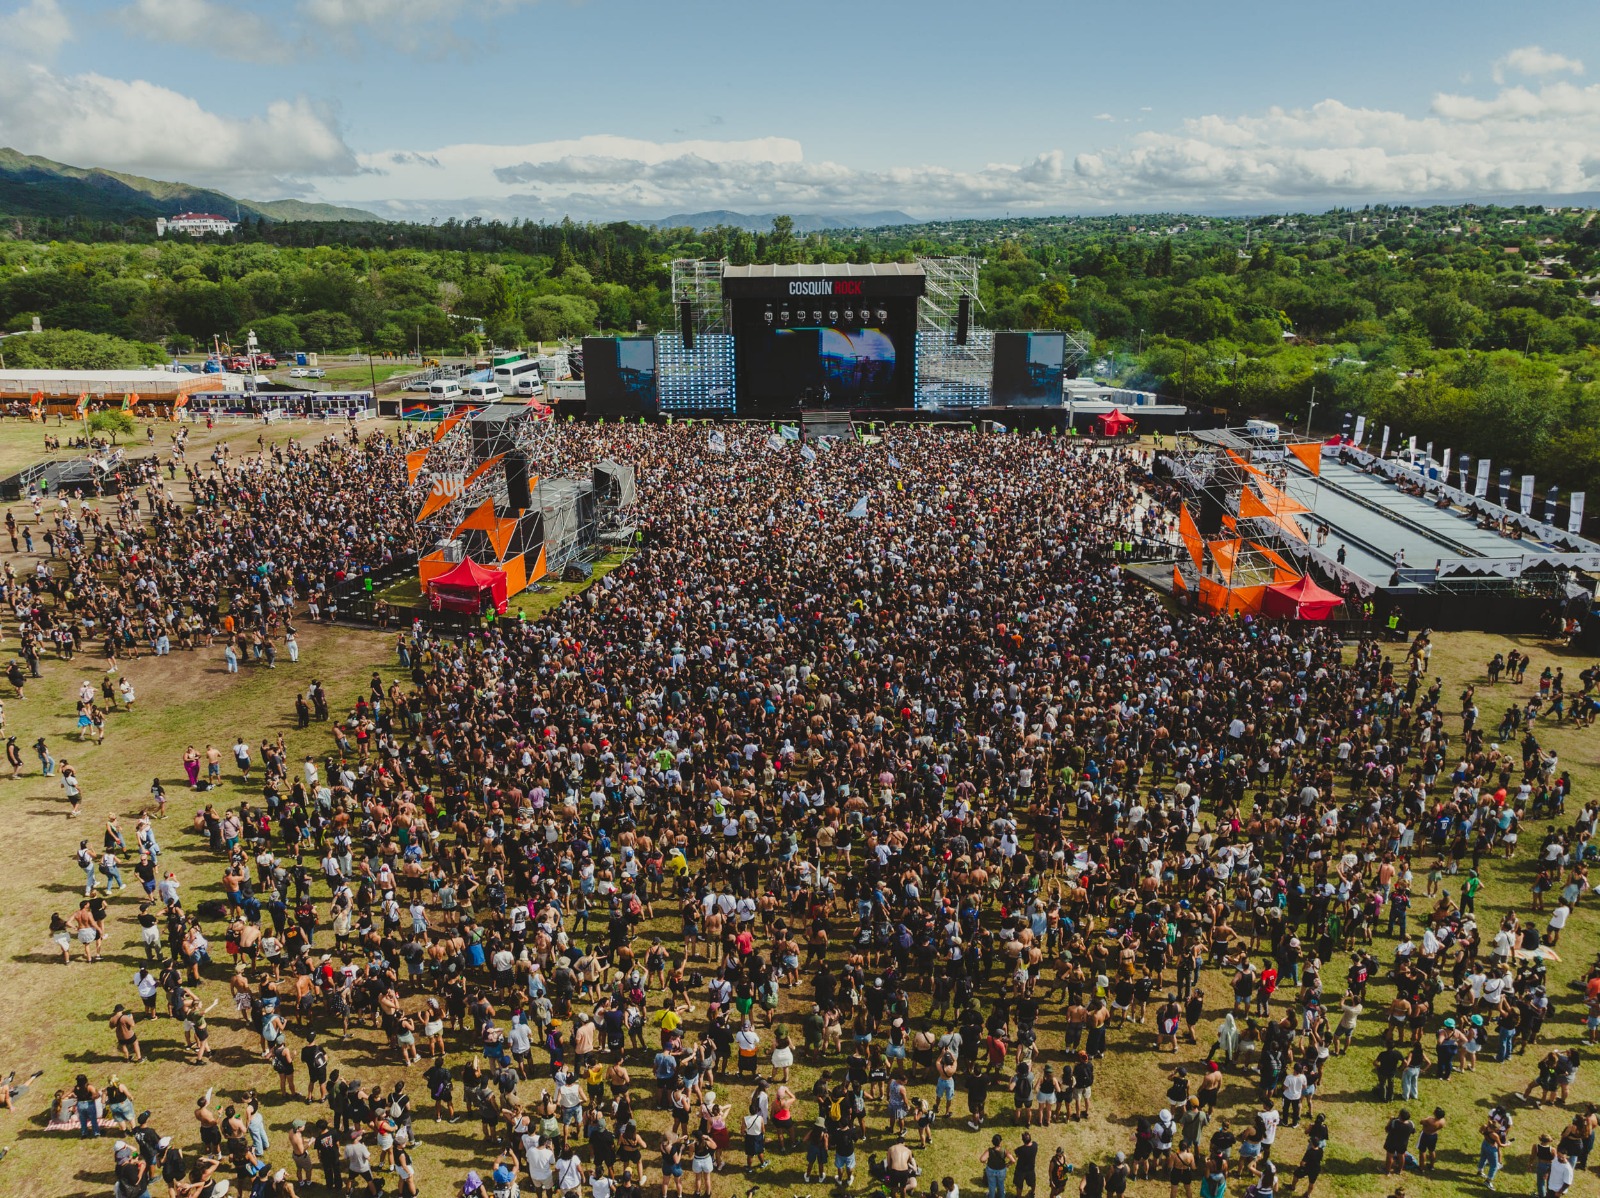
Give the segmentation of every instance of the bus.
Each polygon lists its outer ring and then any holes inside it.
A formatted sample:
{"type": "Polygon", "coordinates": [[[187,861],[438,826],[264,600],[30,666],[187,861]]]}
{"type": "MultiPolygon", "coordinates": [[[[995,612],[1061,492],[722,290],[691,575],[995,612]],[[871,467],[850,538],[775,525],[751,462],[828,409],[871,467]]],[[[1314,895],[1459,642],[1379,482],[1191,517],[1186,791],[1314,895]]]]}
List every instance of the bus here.
{"type": "Polygon", "coordinates": [[[494,381],[505,396],[530,397],[543,395],[542,377],[538,363],[530,358],[494,366],[494,381]]]}

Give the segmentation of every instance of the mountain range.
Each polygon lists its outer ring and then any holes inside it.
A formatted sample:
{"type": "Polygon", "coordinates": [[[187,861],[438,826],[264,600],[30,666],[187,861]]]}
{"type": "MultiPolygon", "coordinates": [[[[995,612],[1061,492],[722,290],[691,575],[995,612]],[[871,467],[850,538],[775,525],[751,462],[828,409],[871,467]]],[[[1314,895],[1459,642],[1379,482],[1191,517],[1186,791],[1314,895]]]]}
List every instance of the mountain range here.
{"type": "Polygon", "coordinates": [[[172,216],[185,211],[210,212],[230,217],[261,218],[276,222],[305,221],[369,221],[382,219],[362,209],[290,199],[270,201],[240,200],[217,191],[178,182],[168,182],[97,168],[81,168],[0,146],[0,216],[48,218],[74,217],[114,222],[172,216]]]}

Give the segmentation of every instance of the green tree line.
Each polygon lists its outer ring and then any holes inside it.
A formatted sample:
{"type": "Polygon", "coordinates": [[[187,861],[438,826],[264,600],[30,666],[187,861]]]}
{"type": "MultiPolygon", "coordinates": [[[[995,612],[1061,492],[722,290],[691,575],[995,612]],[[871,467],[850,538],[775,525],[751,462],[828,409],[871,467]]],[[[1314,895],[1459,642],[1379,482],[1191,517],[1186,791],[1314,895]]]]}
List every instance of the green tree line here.
{"type": "Polygon", "coordinates": [[[18,221],[0,241],[0,329],[24,328],[29,320],[110,340],[36,347],[74,361],[144,359],[254,332],[267,349],[463,351],[614,330],[671,328],[670,265],[672,258],[722,258],[737,263],[908,261],[919,255],[969,255],[980,259],[979,320],[988,327],[1069,330],[1092,350],[1091,361],[1111,378],[1222,411],[1229,419],[1259,414],[1303,425],[1314,397],[1319,428],[1336,428],[1343,411],[1574,487],[1600,476],[1599,308],[1600,233],[1593,212],[1459,205],[1427,208],[1384,207],[1249,218],[1161,215],[961,221],[800,235],[786,217],[766,231],[665,229],[626,224],[453,221],[436,224],[248,222],[225,239],[157,240],[144,222],[18,221]]]}

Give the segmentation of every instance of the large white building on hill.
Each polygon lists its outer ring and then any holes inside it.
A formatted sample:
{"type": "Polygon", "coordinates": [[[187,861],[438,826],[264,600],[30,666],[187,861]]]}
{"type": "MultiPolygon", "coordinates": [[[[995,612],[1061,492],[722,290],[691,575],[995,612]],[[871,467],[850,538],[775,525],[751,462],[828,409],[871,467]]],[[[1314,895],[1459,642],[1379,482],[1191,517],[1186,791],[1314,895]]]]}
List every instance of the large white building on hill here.
{"type": "Polygon", "coordinates": [[[157,218],[156,229],[158,236],[164,236],[167,231],[195,236],[206,234],[227,234],[237,228],[237,223],[219,215],[213,214],[185,212],[170,218],[157,218]]]}

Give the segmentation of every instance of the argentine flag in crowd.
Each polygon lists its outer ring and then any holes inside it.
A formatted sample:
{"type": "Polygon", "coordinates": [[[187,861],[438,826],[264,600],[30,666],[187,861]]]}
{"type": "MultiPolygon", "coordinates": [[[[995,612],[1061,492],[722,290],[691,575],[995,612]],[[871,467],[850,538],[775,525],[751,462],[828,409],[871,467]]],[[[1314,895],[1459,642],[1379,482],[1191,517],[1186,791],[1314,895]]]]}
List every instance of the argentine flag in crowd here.
{"type": "Polygon", "coordinates": [[[862,495],[852,508],[844,514],[847,518],[858,519],[863,519],[867,517],[868,513],[868,495],[862,495]]]}

